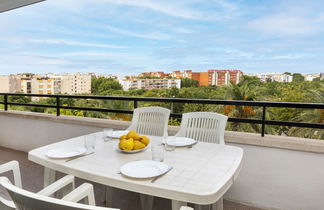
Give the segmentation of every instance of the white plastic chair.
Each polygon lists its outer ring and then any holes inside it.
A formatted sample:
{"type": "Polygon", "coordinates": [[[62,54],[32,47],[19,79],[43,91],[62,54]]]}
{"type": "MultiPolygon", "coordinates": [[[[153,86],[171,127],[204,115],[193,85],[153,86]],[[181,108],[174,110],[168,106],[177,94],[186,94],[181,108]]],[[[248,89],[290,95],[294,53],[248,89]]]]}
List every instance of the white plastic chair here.
{"type": "MultiPolygon", "coordinates": [[[[37,193],[30,192],[22,189],[22,185],[20,173],[19,164],[16,160],[0,165],[0,174],[11,171],[13,172],[14,180],[14,184],[11,183],[7,177],[0,177],[0,185],[6,189],[12,199],[12,201],[7,200],[1,197],[0,198],[0,210],[42,210],[44,209],[49,210],[119,210],[118,209],[112,208],[99,207],[95,206],[95,202],[93,185],[85,183],[78,187],[79,188],[74,189],[74,177],[70,175],[65,176],[37,193]],[[51,198],[55,193],[63,189],[63,193],[64,197],[61,199],[51,198]],[[68,187],[75,190],[69,193],[64,189],[68,187]],[[82,200],[86,200],[84,202],[90,205],[76,203],[82,200]]],[[[194,210],[189,207],[184,206],[179,209],[182,210],[194,210]]]]}
{"type": "Polygon", "coordinates": [[[183,114],[180,129],[175,136],[180,137],[186,137],[194,139],[198,141],[213,143],[225,144],[224,139],[225,128],[228,118],[227,116],[220,114],[208,112],[191,112],[183,114]]]}
{"type": "MultiPolygon", "coordinates": [[[[20,201],[26,201],[30,199],[39,197],[46,201],[58,191],[62,191],[63,196],[62,200],[77,202],[81,200],[85,199],[89,205],[95,205],[94,192],[92,184],[85,183],[75,189],[74,176],[67,175],[53,183],[37,193],[33,193],[23,190],[22,187],[21,176],[19,167],[19,163],[16,161],[11,161],[0,166],[0,174],[3,173],[12,171],[14,179],[14,185],[5,177],[1,177],[1,183],[8,191],[13,201],[10,201],[4,198],[0,197],[0,209],[3,210],[24,209],[24,204],[19,204],[20,201]],[[31,198],[26,198],[20,197],[26,194],[31,196],[31,198]]],[[[44,209],[34,207],[31,209],[44,209]]]]}
{"type": "Polygon", "coordinates": [[[85,210],[83,209],[92,210],[114,210],[111,208],[107,208],[92,206],[84,204],[76,203],[75,202],[83,199],[88,196],[89,187],[91,186],[93,192],[92,185],[88,184],[82,185],[63,198],[62,200],[46,196],[41,194],[35,193],[30,192],[22,189],[12,184],[7,177],[0,177],[0,184],[7,190],[11,197],[14,203],[18,210],[39,210],[43,209],[48,210],[85,210]],[[80,191],[77,194],[76,191],[80,191]]]}
{"type": "Polygon", "coordinates": [[[168,133],[168,122],[170,114],[170,110],[165,108],[159,107],[142,107],[144,108],[139,108],[135,109],[130,127],[126,130],[134,130],[138,133],[143,134],[141,135],[163,136],[167,137],[168,133]]]}

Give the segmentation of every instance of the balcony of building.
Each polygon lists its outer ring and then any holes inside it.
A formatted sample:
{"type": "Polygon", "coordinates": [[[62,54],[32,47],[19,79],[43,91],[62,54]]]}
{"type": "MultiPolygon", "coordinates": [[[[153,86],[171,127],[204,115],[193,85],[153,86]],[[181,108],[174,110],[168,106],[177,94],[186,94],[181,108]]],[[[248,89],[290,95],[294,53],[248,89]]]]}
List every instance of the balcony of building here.
{"type": "MultiPolygon", "coordinates": [[[[225,136],[226,143],[240,147],[244,149],[244,156],[242,168],[238,178],[234,184],[224,196],[225,201],[224,208],[229,210],[240,209],[305,209],[320,210],[324,204],[322,197],[324,193],[324,187],[322,180],[324,173],[323,159],[324,155],[324,143],[319,140],[270,135],[253,133],[226,131],[225,136]]],[[[56,116],[51,114],[37,113],[10,110],[10,106],[18,106],[7,100],[2,103],[7,110],[0,110],[0,159],[1,163],[16,159],[21,163],[25,181],[25,188],[32,191],[36,191],[43,186],[43,168],[27,160],[27,152],[35,148],[78,136],[99,131],[106,127],[117,129],[126,129],[129,125],[129,121],[124,121],[68,116],[56,116]]],[[[118,196],[114,201],[114,206],[123,209],[140,209],[138,194],[122,190],[115,190],[114,195],[118,196]]],[[[154,204],[154,209],[170,209],[170,201],[158,197],[154,204]]],[[[103,205],[103,186],[96,184],[95,188],[97,197],[97,203],[103,205]]],[[[175,126],[169,126],[169,134],[174,134],[179,128],[175,126]]],[[[110,111],[132,113],[132,110],[105,110],[110,111]]],[[[130,100],[130,98],[118,98],[122,100],[130,100]]],[[[166,102],[178,99],[165,99],[166,102]]],[[[56,107],[60,110],[60,105],[52,105],[56,107]]],[[[154,100],[145,98],[141,100],[154,100]]],[[[172,116],[177,116],[174,112],[172,116]]],[[[74,108],[81,109],[79,106],[74,108]]]]}

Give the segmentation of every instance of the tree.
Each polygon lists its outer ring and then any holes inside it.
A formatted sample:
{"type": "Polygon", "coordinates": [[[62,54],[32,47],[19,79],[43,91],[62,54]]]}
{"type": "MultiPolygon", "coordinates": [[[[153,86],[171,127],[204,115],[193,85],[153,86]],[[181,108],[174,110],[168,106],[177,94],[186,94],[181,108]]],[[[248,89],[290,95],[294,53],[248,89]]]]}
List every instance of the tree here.
{"type": "MultiPolygon", "coordinates": [[[[319,123],[321,124],[324,123],[324,111],[323,109],[319,109],[311,110],[307,109],[309,110],[303,110],[302,113],[299,109],[299,113],[294,116],[293,120],[298,122],[319,123]]],[[[323,139],[324,139],[324,129],[308,128],[298,128],[294,127],[289,130],[288,135],[297,136],[306,138],[323,139]]],[[[307,98],[312,99],[313,102],[318,103],[323,103],[324,105],[324,84],[320,82],[318,89],[314,89],[310,90],[307,91],[307,98]]]]}
{"type": "Polygon", "coordinates": [[[122,85],[115,79],[111,78],[100,77],[98,78],[92,78],[92,93],[98,95],[106,95],[112,91],[113,90],[120,90],[122,89],[122,85]]]}
{"type": "Polygon", "coordinates": [[[198,87],[199,85],[199,84],[198,80],[189,78],[182,78],[181,81],[181,88],[190,87],[198,87]]]}
{"type": "MultiPolygon", "coordinates": [[[[253,101],[257,99],[256,90],[258,89],[258,85],[261,85],[260,81],[252,77],[245,77],[240,83],[236,84],[232,82],[226,87],[225,100],[238,100],[253,101]]],[[[257,118],[261,119],[262,113],[262,109],[258,108],[257,109],[251,106],[226,105],[224,108],[224,114],[230,117],[241,118],[257,118]]],[[[234,122],[229,124],[230,129],[234,131],[255,132],[261,132],[261,128],[257,124],[253,124],[241,123],[234,122]]],[[[266,133],[273,133],[272,127],[266,126],[266,133]]],[[[269,118],[269,116],[266,117],[269,118]]]]}
{"type": "Polygon", "coordinates": [[[304,76],[303,76],[299,73],[294,73],[293,76],[293,82],[303,82],[305,80],[304,76]]]}

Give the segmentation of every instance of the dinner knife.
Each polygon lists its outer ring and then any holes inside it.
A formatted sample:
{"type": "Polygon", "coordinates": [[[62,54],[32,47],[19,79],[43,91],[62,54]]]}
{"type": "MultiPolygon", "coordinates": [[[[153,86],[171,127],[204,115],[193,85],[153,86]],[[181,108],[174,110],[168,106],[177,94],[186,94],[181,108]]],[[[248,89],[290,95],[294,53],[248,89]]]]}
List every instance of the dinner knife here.
{"type": "Polygon", "coordinates": [[[153,183],[159,178],[166,174],[173,169],[172,165],[168,170],[160,175],[155,177],[155,178],[151,180],[151,183],[153,183]]]}
{"type": "Polygon", "coordinates": [[[71,158],[65,161],[66,162],[70,162],[68,161],[74,160],[81,157],[87,156],[93,154],[94,154],[94,152],[90,152],[90,153],[82,155],[79,155],[71,158]]]}

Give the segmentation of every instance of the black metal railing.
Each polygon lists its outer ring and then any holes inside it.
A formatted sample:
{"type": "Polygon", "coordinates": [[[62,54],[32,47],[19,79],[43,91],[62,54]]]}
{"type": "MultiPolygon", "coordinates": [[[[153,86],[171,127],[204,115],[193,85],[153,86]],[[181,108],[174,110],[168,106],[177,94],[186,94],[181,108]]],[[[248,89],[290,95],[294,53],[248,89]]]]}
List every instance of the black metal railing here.
{"type": "MultiPolygon", "coordinates": [[[[228,118],[229,122],[260,124],[261,126],[261,135],[265,136],[265,126],[268,125],[309,128],[324,129],[324,123],[315,123],[295,122],[289,121],[267,120],[266,117],[267,108],[271,107],[284,108],[293,108],[316,109],[324,109],[324,104],[320,103],[306,103],[284,102],[253,101],[227,100],[196,99],[180,98],[165,98],[143,97],[106,96],[80,95],[57,95],[35,94],[11,93],[0,93],[0,96],[3,96],[4,100],[0,102],[0,104],[4,104],[4,110],[7,111],[9,105],[14,106],[26,106],[48,108],[52,108],[56,109],[56,115],[60,117],[60,109],[68,109],[90,111],[106,112],[117,113],[132,114],[134,110],[123,110],[99,108],[86,107],[64,106],[61,105],[61,98],[84,99],[115,100],[124,101],[129,101],[133,102],[134,109],[138,107],[138,102],[154,102],[194,104],[228,105],[245,106],[251,106],[262,107],[262,119],[236,118],[228,118]],[[55,104],[51,105],[23,103],[9,102],[8,100],[8,96],[18,96],[41,97],[46,97],[55,98],[55,104]]],[[[181,118],[182,114],[180,113],[171,113],[171,117],[181,118]]]]}

